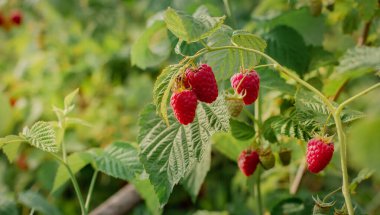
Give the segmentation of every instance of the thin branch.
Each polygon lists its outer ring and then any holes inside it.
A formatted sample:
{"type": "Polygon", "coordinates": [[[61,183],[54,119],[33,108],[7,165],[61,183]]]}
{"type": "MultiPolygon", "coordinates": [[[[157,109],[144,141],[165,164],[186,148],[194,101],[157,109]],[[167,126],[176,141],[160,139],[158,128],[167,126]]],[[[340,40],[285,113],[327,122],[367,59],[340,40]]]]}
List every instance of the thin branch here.
{"type": "Polygon", "coordinates": [[[359,37],[358,42],[358,46],[362,46],[366,44],[368,36],[372,22],[372,19],[370,19],[370,20],[366,22],[361,36],[359,37]]]}
{"type": "Polygon", "coordinates": [[[289,191],[291,195],[295,195],[297,192],[300,184],[302,180],[304,174],[306,170],[306,163],[305,159],[303,159],[300,164],[295,177],[289,191]]]}
{"type": "Polygon", "coordinates": [[[92,215],[102,215],[106,214],[119,215],[125,214],[137,204],[141,199],[141,198],[132,184],[128,184],[100,205],[89,214],[92,215]]]}

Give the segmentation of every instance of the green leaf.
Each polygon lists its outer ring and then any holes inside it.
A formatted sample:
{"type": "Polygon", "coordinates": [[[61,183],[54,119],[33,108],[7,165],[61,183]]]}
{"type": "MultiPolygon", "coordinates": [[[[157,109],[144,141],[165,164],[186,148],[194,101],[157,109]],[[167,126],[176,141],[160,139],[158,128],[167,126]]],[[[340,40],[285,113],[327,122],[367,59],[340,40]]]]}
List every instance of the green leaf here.
{"type": "Polygon", "coordinates": [[[96,162],[98,169],[108,175],[125,180],[130,181],[138,175],[142,173],[143,167],[139,160],[138,156],[139,152],[137,146],[131,143],[125,142],[116,142],[106,147],[103,154],[101,154],[96,160],[96,162]]]}
{"type": "MultiPolygon", "coordinates": [[[[321,128],[325,125],[330,126],[335,125],[335,123],[332,116],[329,116],[330,112],[325,104],[321,101],[319,97],[308,91],[302,90],[297,93],[295,100],[296,111],[297,119],[302,122],[302,124],[321,128]]],[[[343,124],[349,123],[353,121],[364,117],[365,116],[362,112],[358,111],[352,110],[345,108],[341,114],[341,119],[343,124]]],[[[335,107],[338,105],[334,103],[335,107]]]]}
{"type": "Polygon", "coordinates": [[[239,121],[231,118],[230,121],[231,132],[234,137],[239,140],[246,140],[250,139],[255,135],[255,131],[253,127],[249,125],[244,122],[239,121]]]}
{"type": "Polygon", "coordinates": [[[59,215],[61,214],[59,210],[55,207],[54,206],[49,204],[45,198],[38,193],[37,193],[33,191],[28,191],[20,193],[18,197],[20,202],[26,206],[39,212],[42,214],[49,215],[59,215]]]}
{"type": "Polygon", "coordinates": [[[162,20],[156,20],[152,25],[148,27],[132,46],[131,51],[131,59],[132,65],[136,65],[144,70],[148,67],[152,67],[160,65],[161,63],[169,57],[171,50],[170,45],[170,41],[167,32],[165,22],[162,20]]]}
{"type": "MultiPolygon", "coordinates": [[[[67,164],[70,168],[73,173],[74,174],[79,173],[78,172],[93,161],[95,160],[94,151],[89,151],[79,152],[75,152],[71,154],[67,157],[67,164]]],[[[63,164],[60,164],[57,171],[54,182],[53,189],[52,187],[52,192],[54,192],[67,182],[70,178],[70,176],[66,168],[63,164]]]]}
{"type": "Polygon", "coordinates": [[[0,193],[0,214],[3,215],[19,215],[19,212],[15,201],[11,198],[6,197],[6,196],[4,193],[0,193]]]}
{"type": "Polygon", "coordinates": [[[342,27],[345,34],[350,34],[353,32],[358,28],[360,23],[360,19],[358,11],[354,8],[346,15],[343,21],[342,27]]]}
{"type": "Polygon", "coordinates": [[[307,48],[301,35],[291,28],[286,26],[278,26],[273,29],[266,35],[267,43],[267,53],[276,60],[282,65],[287,67],[297,72],[301,76],[307,72],[309,66],[310,60],[309,49],[307,48]]]}
{"type": "Polygon", "coordinates": [[[337,70],[342,73],[348,71],[357,70],[355,69],[360,69],[362,70],[366,68],[376,70],[380,70],[380,47],[355,47],[355,48],[348,50],[343,56],[340,60],[337,70]]]}
{"type": "Polygon", "coordinates": [[[23,131],[21,135],[29,143],[33,146],[47,152],[57,152],[58,150],[55,140],[56,140],[56,133],[53,127],[50,123],[41,121],[40,121],[36,123],[30,129],[26,127],[23,131]]]}
{"type": "Polygon", "coordinates": [[[72,105],[74,104],[72,104],[75,97],[79,92],[79,89],[78,88],[76,89],[65,97],[64,100],[64,105],[65,111],[70,111],[71,108],[72,110],[72,105]]]}
{"type": "Polygon", "coordinates": [[[350,185],[350,189],[351,193],[354,193],[358,185],[365,180],[369,179],[375,172],[374,170],[368,168],[364,168],[366,169],[362,169],[358,174],[357,177],[355,177],[352,181],[350,185]]]}
{"type": "Polygon", "coordinates": [[[188,173],[184,178],[182,184],[185,189],[190,195],[192,199],[193,202],[195,202],[202,185],[205,179],[210,168],[211,162],[211,144],[207,145],[203,156],[201,160],[195,164],[192,170],[188,172],[188,173]]]}
{"type": "Polygon", "coordinates": [[[2,149],[4,153],[7,157],[10,163],[12,163],[16,158],[18,154],[19,149],[21,144],[21,142],[16,142],[14,143],[5,145],[2,149]]]}
{"type": "MultiPolygon", "coordinates": [[[[232,43],[235,45],[243,47],[248,48],[254,49],[260,51],[264,51],[267,45],[266,44],[265,40],[255,35],[248,32],[241,30],[237,30],[239,31],[234,31],[231,38],[232,43]]],[[[246,58],[251,64],[252,65],[245,65],[246,67],[244,68],[249,69],[250,69],[255,65],[259,64],[260,60],[261,60],[262,56],[254,53],[252,52],[240,51],[243,57],[245,63],[246,58]]]]}
{"type": "Polygon", "coordinates": [[[271,127],[279,134],[284,135],[306,141],[310,139],[311,135],[309,129],[303,124],[299,121],[298,121],[294,111],[289,115],[291,116],[277,116],[273,121],[271,127]]]}
{"type": "Polygon", "coordinates": [[[204,13],[196,13],[192,16],[175,10],[171,8],[168,8],[165,13],[164,19],[168,29],[178,38],[188,42],[195,42],[205,38],[209,36],[219,28],[222,24],[224,22],[225,16],[221,17],[211,17],[204,13]]]}
{"type": "Polygon", "coordinates": [[[9,135],[3,138],[0,138],[0,149],[4,146],[8,144],[20,143],[26,141],[25,139],[19,136],[15,135],[9,135]]]}
{"type": "Polygon", "coordinates": [[[131,182],[135,187],[137,191],[143,199],[144,199],[149,210],[153,215],[158,215],[162,214],[162,208],[161,208],[159,200],[156,194],[153,186],[150,182],[147,174],[144,171],[144,173],[140,175],[141,176],[137,178],[131,181],[131,182]]]}
{"type": "Polygon", "coordinates": [[[260,77],[260,87],[265,89],[272,90],[276,90],[289,95],[294,95],[296,91],[296,88],[292,85],[286,83],[285,79],[282,78],[278,72],[272,69],[268,68],[260,68],[256,70],[258,73],[260,77]]]}
{"type": "Polygon", "coordinates": [[[169,99],[169,95],[171,91],[171,89],[175,82],[177,75],[185,68],[181,68],[181,65],[177,64],[175,65],[171,65],[165,68],[158,77],[154,85],[153,94],[154,103],[156,106],[157,113],[161,116],[168,126],[169,122],[167,112],[167,106],[169,99]]]}
{"type": "MultiPolygon", "coordinates": [[[[214,51],[206,54],[205,58],[208,64],[212,67],[215,72],[216,79],[219,81],[225,80],[231,77],[235,73],[239,72],[241,64],[240,57],[240,52],[244,58],[244,67],[247,69],[251,69],[258,64],[261,57],[260,55],[250,52],[245,51],[241,51],[234,49],[227,49],[225,50],[214,51]]],[[[265,41],[253,34],[243,31],[234,31],[229,27],[224,25],[208,38],[207,42],[210,47],[230,46],[233,45],[232,40],[234,40],[236,44],[247,48],[254,49],[260,51],[264,51],[266,45],[265,41]]]]}
{"type": "Polygon", "coordinates": [[[171,111],[168,118],[170,126],[167,126],[154,112],[155,107],[152,105],[147,106],[141,114],[139,123],[140,127],[140,131],[138,139],[141,148],[140,159],[144,166],[159,198],[161,205],[166,203],[175,184],[177,184],[193,166],[195,161],[201,160],[210,136],[214,132],[229,130],[228,113],[222,97],[219,97],[216,101],[211,104],[200,103],[197,108],[196,117],[193,123],[186,126],[179,123],[175,118],[171,111]]]}
{"type": "Polygon", "coordinates": [[[292,28],[296,30],[302,36],[304,40],[307,45],[312,45],[317,46],[322,44],[324,37],[324,33],[326,28],[325,25],[325,16],[317,16],[319,17],[312,16],[307,7],[296,10],[290,10],[287,12],[283,13],[275,18],[270,20],[263,25],[272,29],[277,26],[284,25],[292,28]]]}
{"type": "Polygon", "coordinates": [[[278,141],[276,135],[276,134],[272,126],[272,124],[276,119],[276,117],[271,117],[264,121],[262,129],[263,131],[263,135],[265,139],[272,143],[276,143],[278,141]]]}
{"type": "Polygon", "coordinates": [[[230,133],[218,133],[212,136],[213,149],[214,148],[215,149],[233,161],[236,162],[238,157],[242,151],[246,149],[252,142],[252,140],[247,140],[243,141],[235,139],[230,133]]]}

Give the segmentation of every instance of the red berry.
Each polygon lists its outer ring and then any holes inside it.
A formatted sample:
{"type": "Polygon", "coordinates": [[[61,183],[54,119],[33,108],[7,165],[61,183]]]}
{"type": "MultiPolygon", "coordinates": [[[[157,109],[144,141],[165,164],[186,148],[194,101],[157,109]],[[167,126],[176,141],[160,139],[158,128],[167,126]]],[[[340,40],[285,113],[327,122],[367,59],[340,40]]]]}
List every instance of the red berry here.
{"type": "Polygon", "coordinates": [[[187,87],[191,86],[193,91],[194,91],[199,101],[210,103],[214,102],[218,96],[218,88],[216,80],[213,72],[211,67],[210,67],[206,64],[202,64],[199,68],[195,70],[191,69],[186,69],[186,73],[185,88],[187,85],[187,87]]]}
{"type": "Polygon", "coordinates": [[[238,165],[241,171],[247,176],[249,176],[253,174],[256,169],[256,168],[259,163],[260,162],[258,153],[255,151],[249,151],[245,150],[243,151],[242,151],[238,159],[238,165]]]}
{"type": "Polygon", "coordinates": [[[317,173],[323,170],[329,163],[333,155],[334,149],[334,145],[333,143],[322,138],[314,138],[310,140],[309,140],[307,148],[307,159],[308,167],[309,171],[313,173],[317,173]]]}
{"type": "Polygon", "coordinates": [[[13,11],[15,12],[12,12],[10,19],[11,19],[12,23],[16,25],[20,25],[22,22],[22,16],[21,12],[17,11],[13,11]]]}
{"type": "Polygon", "coordinates": [[[17,101],[18,100],[14,97],[11,97],[9,100],[10,105],[13,107],[16,105],[17,101]]]}
{"type": "Polygon", "coordinates": [[[5,21],[5,20],[2,14],[0,12],[0,26],[4,26],[3,25],[5,21]]]}
{"type": "Polygon", "coordinates": [[[182,124],[186,125],[194,121],[197,104],[197,98],[194,92],[189,90],[184,90],[184,91],[172,93],[174,94],[171,97],[171,101],[170,103],[173,109],[175,115],[178,121],[182,124]]]}
{"type": "Polygon", "coordinates": [[[244,95],[243,100],[246,105],[253,104],[251,103],[255,102],[258,96],[259,90],[260,80],[259,76],[256,71],[252,70],[250,72],[246,73],[241,73],[241,72],[236,74],[231,77],[231,85],[237,92],[238,93],[244,95]]]}

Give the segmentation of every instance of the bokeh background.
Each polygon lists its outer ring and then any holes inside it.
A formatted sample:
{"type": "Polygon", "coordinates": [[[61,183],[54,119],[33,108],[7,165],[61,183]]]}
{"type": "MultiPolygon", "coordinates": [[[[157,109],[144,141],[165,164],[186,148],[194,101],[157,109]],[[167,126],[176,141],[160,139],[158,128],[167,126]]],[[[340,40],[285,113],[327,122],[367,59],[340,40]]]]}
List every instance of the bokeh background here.
{"type": "MultiPolygon", "coordinates": [[[[73,115],[93,124],[91,128],[80,126],[70,127],[66,135],[67,151],[71,152],[94,147],[103,147],[117,140],[135,141],[138,131],[138,115],[145,105],[152,102],[152,90],[154,81],[162,68],[181,59],[174,52],[175,43],[162,42],[160,33],[149,45],[153,51],[170,58],[155,62],[148,68],[142,68],[131,64],[131,47],[142,34],[152,19],[169,6],[192,14],[200,5],[205,5],[213,16],[229,15],[225,22],[237,29],[244,29],[262,35],[277,25],[286,25],[293,28],[302,35],[311,54],[312,47],[321,47],[324,63],[337,65],[339,57],[348,49],[356,46],[368,20],[372,21],[366,45],[380,46],[380,31],[379,8],[371,18],[366,17],[373,7],[378,7],[377,1],[337,1],[323,1],[324,7],[321,15],[317,17],[311,15],[309,1],[295,0],[243,0],[239,1],[205,0],[39,0],[0,0],[0,15],[9,16],[14,10],[22,13],[22,24],[0,29],[0,136],[15,134],[38,120],[55,120],[53,106],[63,107],[63,97],[78,87],[80,90],[73,115]],[[358,12],[353,21],[347,20],[353,8],[358,12]]],[[[198,210],[225,211],[231,214],[253,214],[255,203],[251,195],[253,191],[239,172],[234,161],[216,150],[213,153],[212,166],[197,201],[193,203],[182,187],[176,187],[163,214],[190,214],[198,210]]],[[[55,193],[50,194],[58,164],[42,152],[25,145],[19,149],[16,161],[10,165],[4,154],[0,153],[0,193],[16,193],[30,188],[43,194],[65,214],[78,214],[78,206],[73,189],[68,184],[55,193]]],[[[380,104],[380,94],[378,90],[356,101],[351,107],[367,113],[369,117],[349,127],[349,141],[353,148],[350,152],[350,173],[353,178],[364,167],[380,168],[379,152],[380,104]]],[[[284,139],[293,150],[293,163],[285,168],[278,164],[275,169],[265,172],[263,182],[264,201],[267,208],[274,208],[281,199],[290,196],[288,190],[303,156],[305,143],[284,139]]],[[[296,197],[305,201],[305,207],[312,207],[312,194],[322,195],[338,187],[341,180],[339,159],[336,155],[328,170],[320,175],[305,174],[296,197]]],[[[380,192],[379,173],[359,186],[355,199],[368,214],[380,214],[380,192]]],[[[102,174],[97,182],[92,205],[97,206],[127,183],[102,174]]],[[[379,80],[371,73],[360,74],[351,76],[338,100],[339,102],[379,80]]],[[[330,88],[324,86],[334,87],[334,80],[325,75],[309,75],[308,81],[328,93],[330,88]]],[[[81,185],[87,188],[93,171],[87,167],[77,175],[81,185]]],[[[214,142],[227,144],[237,142],[231,135],[220,135],[213,138],[214,142]]],[[[150,213],[142,202],[127,214],[145,214],[150,213]]],[[[21,208],[23,213],[27,213],[26,209],[21,208]]]]}

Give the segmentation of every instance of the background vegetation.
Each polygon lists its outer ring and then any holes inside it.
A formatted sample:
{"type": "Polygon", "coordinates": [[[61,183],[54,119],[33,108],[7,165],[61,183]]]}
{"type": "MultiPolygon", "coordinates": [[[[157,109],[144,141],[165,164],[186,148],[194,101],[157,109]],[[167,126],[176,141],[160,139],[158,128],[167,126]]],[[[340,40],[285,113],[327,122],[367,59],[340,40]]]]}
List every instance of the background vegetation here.
{"type": "MultiPolygon", "coordinates": [[[[47,1],[29,0],[25,1],[0,1],[0,13],[6,15],[15,10],[22,11],[23,24],[7,29],[0,27],[0,136],[19,133],[26,126],[30,126],[38,120],[50,121],[56,118],[52,106],[63,107],[63,97],[79,87],[79,93],[75,101],[76,107],[71,115],[90,123],[91,127],[76,125],[68,127],[65,134],[65,143],[68,154],[94,147],[104,147],[118,140],[136,142],[138,133],[138,115],[152,100],[153,83],[163,68],[182,59],[174,51],[178,40],[169,32],[160,28],[154,29],[154,23],[169,6],[191,14],[203,5],[213,17],[227,15],[225,23],[236,29],[243,29],[261,36],[269,43],[266,53],[299,74],[305,80],[331,98],[340,102],[379,81],[380,57],[380,18],[379,2],[375,0],[323,0],[320,14],[317,6],[309,3],[320,1],[286,0],[227,1],[217,0],[197,1],[174,0],[170,1],[140,0],[83,0],[47,1]]],[[[239,153],[251,140],[252,136],[238,137],[232,133],[214,135],[211,168],[195,202],[181,186],[176,186],[164,210],[164,214],[191,214],[197,211],[218,211],[222,214],[251,214],[257,211],[251,180],[247,182],[238,169],[235,161],[239,153]]],[[[28,214],[30,203],[16,196],[28,190],[45,196],[50,205],[63,214],[80,214],[73,187],[68,183],[52,191],[59,164],[48,155],[27,145],[22,145],[5,154],[0,154],[0,211],[6,199],[16,199],[18,213],[28,214]]],[[[353,198],[359,214],[380,214],[380,162],[379,158],[380,91],[376,90],[351,104],[351,108],[365,113],[365,117],[347,125],[349,146],[349,173],[352,179],[362,170],[367,168],[377,170],[371,178],[360,184],[353,198]]],[[[290,166],[281,166],[279,161],[274,169],[264,172],[262,178],[262,191],[264,204],[272,214],[281,214],[279,208],[285,199],[295,205],[304,208],[293,214],[303,214],[313,206],[312,195],[324,195],[338,187],[341,181],[339,157],[335,156],[326,171],[316,176],[306,172],[295,196],[288,193],[298,169],[304,158],[305,142],[284,136],[271,148],[277,153],[282,143],[293,150],[290,166]]],[[[263,98],[266,117],[283,111],[294,105],[294,98],[283,91],[292,90],[278,84],[276,77],[263,77],[263,98]]],[[[128,182],[100,173],[90,208],[95,208],[128,182]]],[[[88,187],[93,171],[87,164],[77,175],[80,187],[88,187]]],[[[142,201],[127,214],[142,214],[153,213],[142,201]]],[[[183,51],[191,55],[195,51],[184,44],[183,51]]],[[[335,199],[342,204],[344,198],[338,194],[335,199]]],[[[221,62],[212,65],[216,73],[221,62]]],[[[298,87],[291,81],[288,86],[298,87]]],[[[239,69],[232,67],[231,74],[239,69]]]]}

